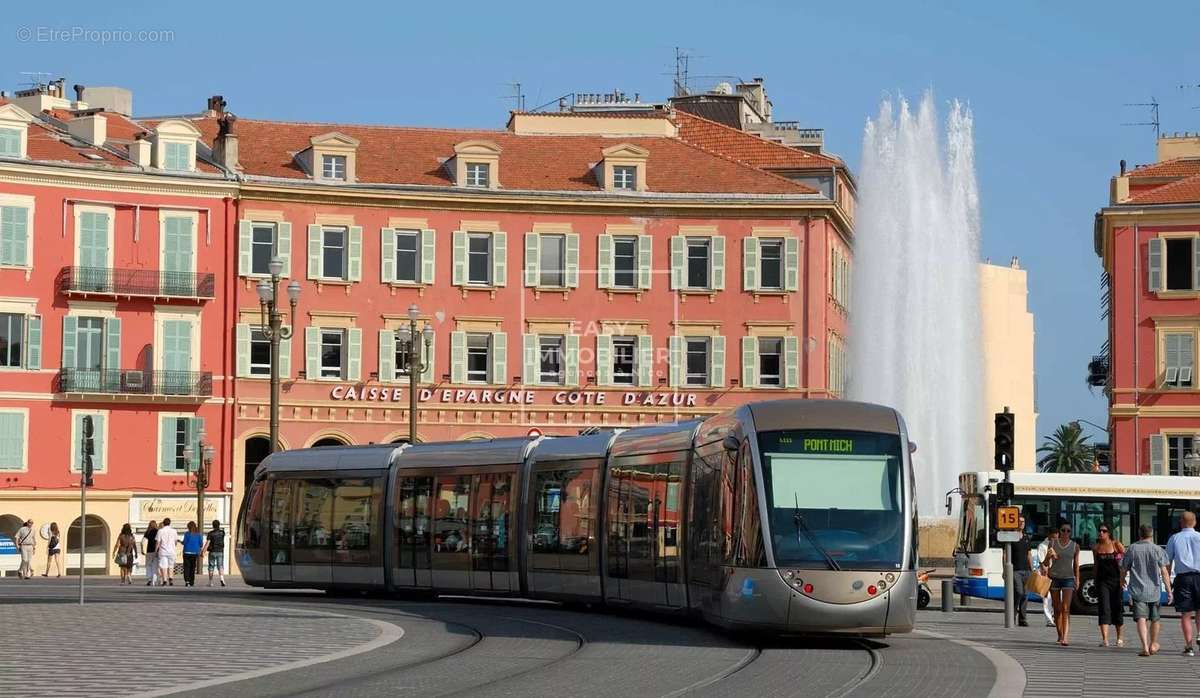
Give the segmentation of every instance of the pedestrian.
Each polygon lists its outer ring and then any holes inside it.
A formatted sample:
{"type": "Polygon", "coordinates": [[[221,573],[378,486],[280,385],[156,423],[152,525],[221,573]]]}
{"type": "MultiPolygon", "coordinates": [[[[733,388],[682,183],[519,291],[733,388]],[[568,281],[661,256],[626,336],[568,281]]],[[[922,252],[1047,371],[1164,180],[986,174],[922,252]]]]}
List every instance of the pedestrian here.
{"type": "Polygon", "coordinates": [[[219,521],[213,520],[211,529],[208,533],[202,554],[207,554],[208,586],[212,587],[214,574],[216,575],[222,588],[226,586],[223,574],[223,560],[225,537],[225,532],[221,527],[219,521]]]}
{"type": "Polygon", "coordinates": [[[196,523],[190,520],[187,525],[187,531],[183,537],[183,559],[185,586],[194,587],[198,562],[204,541],[204,537],[198,532],[196,523]]]}
{"type": "Polygon", "coordinates": [[[1186,510],[1180,517],[1181,530],[1171,536],[1167,544],[1166,553],[1173,566],[1174,578],[1174,607],[1180,614],[1185,647],[1183,654],[1195,657],[1195,642],[1200,631],[1197,625],[1196,614],[1200,601],[1200,534],[1195,528],[1197,522],[1196,513],[1186,510]]]}
{"type": "Polygon", "coordinates": [[[158,574],[157,538],[158,526],[156,520],[150,520],[143,535],[143,540],[146,575],[147,579],[146,586],[153,586],[158,574]]]}
{"type": "Polygon", "coordinates": [[[137,552],[137,544],[130,525],[126,522],[123,526],[114,546],[114,558],[120,570],[120,585],[132,584],[132,569],[136,560],[137,552]]]}
{"type": "Polygon", "coordinates": [[[1071,604],[1075,591],[1079,586],[1079,546],[1070,538],[1071,526],[1065,522],[1059,526],[1058,540],[1051,543],[1047,550],[1048,557],[1042,563],[1051,579],[1051,595],[1053,600],[1058,638],[1057,643],[1063,646],[1069,646],[1069,629],[1071,604]]]}
{"type": "Polygon", "coordinates": [[[178,534],[171,525],[171,518],[164,518],[162,524],[158,529],[156,540],[156,548],[158,559],[158,582],[159,586],[169,585],[173,586],[173,577],[176,549],[176,545],[178,541],[178,534]]]}
{"type": "Polygon", "coordinates": [[[36,534],[33,527],[34,521],[28,518],[16,532],[15,538],[20,554],[20,565],[18,571],[19,578],[25,580],[30,579],[33,575],[32,559],[36,550],[36,534]]]}
{"type": "Polygon", "coordinates": [[[1128,588],[1132,604],[1132,611],[1141,645],[1140,657],[1151,656],[1160,650],[1158,639],[1161,626],[1160,617],[1161,587],[1164,583],[1168,589],[1168,604],[1172,603],[1173,597],[1170,587],[1169,559],[1160,547],[1154,543],[1152,526],[1144,524],[1139,527],[1140,540],[1130,545],[1126,550],[1120,565],[1122,576],[1122,585],[1128,588]]]}
{"type": "MultiPolygon", "coordinates": [[[[1048,549],[1051,543],[1058,541],[1058,533],[1057,529],[1051,529],[1047,534],[1046,538],[1041,541],[1037,548],[1037,556],[1035,568],[1039,574],[1045,574],[1043,565],[1048,557],[1048,549]]],[[[1055,616],[1051,596],[1048,595],[1042,598],[1042,607],[1044,615],[1046,619],[1046,627],[1056,627],[1055,616]]]]}
{"type": "Polygon", "coordinates": [[[61,578],[63,571],[63,567],[61,549],[61,540],[59,528],[56,522],[51,522],[49,529],[50,536],[48,544],[48,554],[45,573],[41,576],[48,577],[52,562],[57,568],[58,572],[56,576],[61,578]]]}
{"type": "Polygon", "coordinates": [[[1102,647],[1109,647],[1109,625],[1115,626],[1116,632],[1116,647],[1123,647],[1123,597],[1120,566],[1125,549],[1121,542],[1113,538],[1110,525],[1102,523],[1098,529],[1098,539],[1092,548],[1094,563],[1094,580],[1099,602],[1098,619],[1102,647]]]}
{"type": "Polygon", "coordinates": [[[1025,586],[1031,574],[1032,566],[1030,542],[1025,531],[1026,520],[1023,516],[1019,519],[1021,538],[1011,544],[1011,560],[1013,567],[1013,592],[1017,617],[1019,626],[1028,626],[1026,611],[1028,596],[1025,586]]]}

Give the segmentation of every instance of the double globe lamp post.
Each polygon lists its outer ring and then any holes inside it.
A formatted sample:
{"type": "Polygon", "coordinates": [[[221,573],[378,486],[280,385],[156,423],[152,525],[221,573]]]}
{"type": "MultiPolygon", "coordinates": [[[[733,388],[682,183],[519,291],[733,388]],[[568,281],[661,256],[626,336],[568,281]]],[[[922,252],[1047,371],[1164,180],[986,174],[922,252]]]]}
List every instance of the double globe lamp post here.
{"type": "Polygon", "coordinates": [[[260,325],[258,329],[270,343],[270,452],[278,451],[279,437],[280,388],[279,363],[281,340],[292,338],[297,304],[301,294],[300,282],[294,280],[287,285],[287,294],[290,307],[290,324],[286,326],[282,323],[284,318],[279,306],[278,290],[283,264],[281,257],[275,256],[269,262],[270,281],[264,280],[257,285],[257,290],[260,301],[260,325]]]}
{"type": "Polygon", "coordinates": [[[399,327],[396,332],[396,342],[401,354],[407,357],[407,368],[409,376],[409,422],[410,429],[409,442],[415,444],[417,436],[418,384],[420,374],[428,369],[434,332],[432,325],[426,322],[422,330],[418,331],[417,324],[420,313],[417,304],[411,304],[407,311],[409,322],[407,327],[399,327]]]}

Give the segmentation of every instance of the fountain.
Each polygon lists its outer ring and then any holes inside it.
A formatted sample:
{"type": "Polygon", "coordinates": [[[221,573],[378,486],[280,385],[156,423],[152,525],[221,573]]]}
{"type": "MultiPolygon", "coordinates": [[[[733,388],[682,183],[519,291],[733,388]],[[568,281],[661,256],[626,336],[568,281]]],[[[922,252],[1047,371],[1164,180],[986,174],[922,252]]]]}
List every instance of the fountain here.
{"type": "Polygon", "coordinates": [[[978,193],[974,170],[973,127],[970,109],[953,101],[942,141],[932,93],[925,93],[914,115],[905,99],[883,101],[877,118],[867,121],[860,173],[852,299],[850,396],[856,399],[894,406],[905,416],[911,440],[919,446],[915,456],[918,508],[926,521],[943,514],[944,493],[957,486],[957,473],[988,466],[977,451],[981,442],[982,380],[978,277],[980,227],[978,193]]]}

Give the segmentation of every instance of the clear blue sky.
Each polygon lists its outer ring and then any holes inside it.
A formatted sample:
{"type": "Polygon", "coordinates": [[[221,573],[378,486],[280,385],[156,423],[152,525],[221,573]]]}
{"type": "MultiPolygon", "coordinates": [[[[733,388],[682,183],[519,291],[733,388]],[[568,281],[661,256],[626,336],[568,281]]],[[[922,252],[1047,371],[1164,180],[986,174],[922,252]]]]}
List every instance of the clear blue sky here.
{"type": "Polygon", "coordinates": [[[220,93],[242,117],[483,127],[503,126],[511,80],[523,83],[530,107],[568,92],[618,89],[654,98],[668,95],[674,45],[692,50],[692,75],[764,76],[778,117],[826,128],[827,147],[857,164],[863,123],[885,92],[914,95],[931,86],[940,100],[963,98],[974,108],[984,227],[983,254],[996,262],[1019,256],[1030,275],[1030,304],[1036,318],[1040,433],[1076,417],[1104,423],[1105,403],[1084,386],[1085,364],[1105,338],[1099,315],[1099,263],[1092,250],[1092,214],[1106,202],[1107,183],[1120,158],[1138,164],[1155,158],[1151,130],[1121,123],[1146,120],[1147,111],[1122,105],[1159,98],[1164,130],[1200,130],[1200,89],[1178,86],[1200,84],[1200,44],[1195,39],[1200,10],[1191,2],[960,3],[918,2],[800,3],[511,2],[503,3],[288,2],[179,3],[161,1],[111,4],[100,14],[93,3],[19,3],[7,8],[0,34],[0,88],[18,88],[24,71],[44,71],[76,83],[131,87],[139,115],[201,110],[208,95],[220,93]],[[174,33],[167,42],[104,43],[70,36],[76,26],[90,30],[166,30],[174,33]],[[51,28],[66,31],[65,41],[24,41],[23,27],[35,37],[51,28]]]}

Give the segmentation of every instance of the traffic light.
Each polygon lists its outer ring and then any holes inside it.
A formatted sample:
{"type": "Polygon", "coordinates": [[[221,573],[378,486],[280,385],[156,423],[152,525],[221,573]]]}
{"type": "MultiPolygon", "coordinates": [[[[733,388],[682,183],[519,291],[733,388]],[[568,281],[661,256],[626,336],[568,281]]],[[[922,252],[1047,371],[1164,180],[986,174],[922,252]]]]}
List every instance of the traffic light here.
{"type": "Polygon", "coordinates": [[[1006,408],[1004,412],[996,413],[994,419],[995,430],[994,443],[995,448],[994,459],[994,467],[999,470],[1010,470],[1014,468],[1015,415],[1006,408]]]}
{"type": "Polygon", "coordinates": [[[81,451],[81,461],[83,480],[85,486],[94,486],[93,478],[94,432],[93,417],[90,415],[85,415],[82,420],[81,451]]]}

